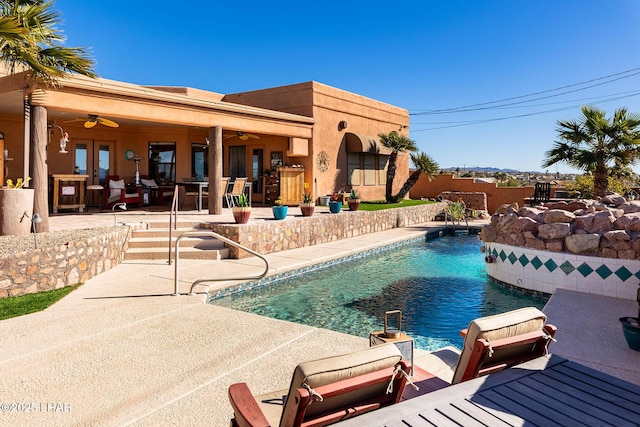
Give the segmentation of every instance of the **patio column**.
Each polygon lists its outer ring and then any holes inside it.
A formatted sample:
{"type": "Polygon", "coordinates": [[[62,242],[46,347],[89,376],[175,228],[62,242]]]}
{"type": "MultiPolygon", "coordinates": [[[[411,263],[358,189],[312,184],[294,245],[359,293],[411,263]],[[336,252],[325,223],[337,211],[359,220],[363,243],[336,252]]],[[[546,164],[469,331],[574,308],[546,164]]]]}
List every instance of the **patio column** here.
{"type": "Polygon", "coordinates": [[[222,213],[222,199],[223,195],[221,187],[223,156],[222,144],[223,136],[221,125],[209,129],[209,139],[210,143],[208,151],[208,165],[209,187],[208,208],[210,214],[219,215],[222,213]]]}
{"type": "Polygon", "coordinates": [[[46,107],[35,105],[32,106],[31,125],[31,140],[32,146],[31,157],[32,175],[34,194],[34,207],[33,214],[38,213],[43,221],[35,225],[38,232],[45,232],[49,231],[48,180],[47,151],[47,111],[46,107]]]}

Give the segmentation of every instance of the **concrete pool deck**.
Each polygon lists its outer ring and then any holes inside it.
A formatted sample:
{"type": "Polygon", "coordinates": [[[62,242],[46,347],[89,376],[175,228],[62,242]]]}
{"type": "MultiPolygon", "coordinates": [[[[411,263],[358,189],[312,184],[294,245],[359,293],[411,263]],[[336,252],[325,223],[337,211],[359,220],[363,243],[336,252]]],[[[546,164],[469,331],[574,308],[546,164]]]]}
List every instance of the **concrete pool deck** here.
{"type": "MultiPolygon", "coordinates": [[[[115,268],[94,278],[45,311],[0,322],[0,344],[2,425],[199,425],[227,426],[231,412],[226,390],[231,383],[246,381],[255,394],[286,387],[294,367],[302,361],[361,349],[368,345],[367,339],[235,311],[202,303],[204,295],[172,295],[174,266],[161,262],[124,262],[115,268]]],[[[421,235],[443,223],[431,223],[366,235],[321,245],[267,255],[274,273],[421,235]]],[[[574,303],[570,315],[562,315],[562,295],[550,301],[549,321],[557,325],[559,343],[552,344],[551,351],[569,358],[572,351],[582,364],[594,354],[593,346],[602,346],[596,362],[604,369],[609,361],[601,356],[612,349],[609,341],[579,339],[581,329],[593,315],[588,304],[598,304],[598,298],[568,296],[574,303]]],[[[229,274],[260,272],[260,261],[251,258],[236,260],[214,261],[181,260],[179,292],[186,293],[194,279],[229,274]]],[[[612,333],[613,323],[606,319],[589,326],[594,337],[612,333]]],[[[640,363],[625,344],[622,354],[632,353],[626,360],[637,362],[627,370],[640,376],[640,363]]],[[[418,353],[415,364],[421,364],[418,353]]]]}

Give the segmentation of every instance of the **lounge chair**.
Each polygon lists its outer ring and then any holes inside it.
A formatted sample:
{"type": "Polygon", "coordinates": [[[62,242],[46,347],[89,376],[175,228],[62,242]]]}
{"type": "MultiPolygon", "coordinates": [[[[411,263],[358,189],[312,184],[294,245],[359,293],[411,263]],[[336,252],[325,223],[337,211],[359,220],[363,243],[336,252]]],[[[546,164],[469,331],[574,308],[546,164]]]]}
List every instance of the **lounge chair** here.
{"type": "Polygon", "coordinates": [[[142,199],[141,187],[137,187],[127,188],[124,179],[120,179],[118,175],[107,175],[105,185],[108,190],[103,192],[103,206],[106,208],[111,208],[117,203],[126,203],[128,208],[131,204],[136,204],[141,207],[142,199]]]}
{"type": "Polygon", "coordinates": [[[302,363],[295,368],[288,392],[283,390],[254,398],[245,382],[234,384],[229,387],[229,398],[234,411],[234,417],[231,421],[232,427],[259,426],[322,426],[329,425],[378,408],[399,402],[410,372],[410,362],[402,359],[400,351],[392,343],[368,348],[358,352],[302,363]]]}
{"type": "Polygon", "coordinates": [[[451,384],[455,384],[505,369],[515,365],[547,354],[548,347],[557,330],[555,326],[546,324],[546,315],[533,306],[508,312],[477,319],[471,322],[466,330],[460,331],[465,338],[462,351],[454,347],[446,347],[419,358],[419,364],[432,374],[451,384]]]}

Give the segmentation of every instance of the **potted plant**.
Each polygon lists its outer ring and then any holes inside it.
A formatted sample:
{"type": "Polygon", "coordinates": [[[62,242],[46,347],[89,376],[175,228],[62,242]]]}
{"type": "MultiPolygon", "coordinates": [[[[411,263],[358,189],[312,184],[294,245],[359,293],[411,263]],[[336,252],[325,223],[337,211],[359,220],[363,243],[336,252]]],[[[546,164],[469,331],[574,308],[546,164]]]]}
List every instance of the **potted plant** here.
{"type": "Polygon", "coordinates": [[[248,198],[243,192],[237,197],[235,205],[232,207],[232,211],[234,218],[235,222],[239,224],[244,224],[248,222],[251,212],[251,206],[249,205],[248,198]]]}
{"type": "Polygon", "coordinates": [[[312,216],[314,212],[315,204],[312,197],[311,193],[303,193],[302,201],[300,205],[300,208],[303,216],[312,216]]]}
{"type": "Polygon", "coordinates": [[[329,204],[329,208],[331,213],[338,213],[341,211],[342,207],[342,202],[337,200],[339,200],[338,194],[334,193],[330,196],[329,204]]]}
{"type": "Polygon", "coordinates": [[[26,235],[30,233],[32,227],[32,223],[34,200],[34,190],[29,188],[24,188],[24,185],[32,178],[28,177],[26,179],[18,178],[15,185],[11,179],[7,179],[7,186],[0,188],[0,235],[26,235]]]}
{"type": "Polygon", "coordinates": [[[288,211],[288,206],[283,204],[283,201],[281,197],[275,200],[275,204],[272,208],[273,215],[276,220],[282,220],[286,218],[288,211]]]}
{"type": "Polygon", "coordinates": [[[350,211],[357,211],[359,208],[361,200],[360,197],[359,193],[353,189],[352,188],[348,197],[347,201],[349,208],[350,211]]]}
{"type": "Polygon", "coordinates": [[[637,351],[640,351],[640,287],[637,292],[638,310],[638,317],[623,317],[619,318],[620,323],[621,321],[624,336],[630,349],[637,351]]]}

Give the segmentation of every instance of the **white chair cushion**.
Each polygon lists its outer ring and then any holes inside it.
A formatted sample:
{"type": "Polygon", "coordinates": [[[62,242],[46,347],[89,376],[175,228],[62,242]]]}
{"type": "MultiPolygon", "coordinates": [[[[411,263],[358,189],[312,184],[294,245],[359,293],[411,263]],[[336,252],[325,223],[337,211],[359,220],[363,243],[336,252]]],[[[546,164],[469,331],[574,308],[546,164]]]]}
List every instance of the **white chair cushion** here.
{"type": "Polygon", "coordinates": [[[121,193],[120,189],[125,189],[125,186],[124,179],[123,179],[115,181],[113,180],[109,180],[109,190],[110,188],[109,198],[113,198],[117,197],[119,198],[121,193]]]}
{"type": "Polygon", "coordinates": [[[141,179],[141,181],[142,185],[148,188],[158,188],[158,186],[154,179],[141,179]]]}

